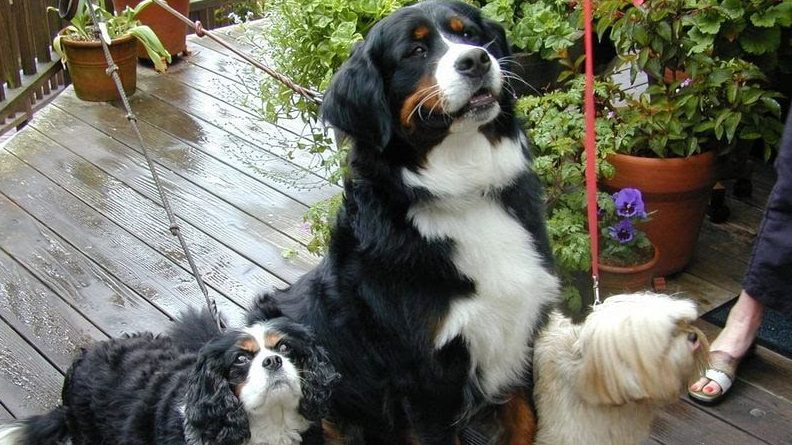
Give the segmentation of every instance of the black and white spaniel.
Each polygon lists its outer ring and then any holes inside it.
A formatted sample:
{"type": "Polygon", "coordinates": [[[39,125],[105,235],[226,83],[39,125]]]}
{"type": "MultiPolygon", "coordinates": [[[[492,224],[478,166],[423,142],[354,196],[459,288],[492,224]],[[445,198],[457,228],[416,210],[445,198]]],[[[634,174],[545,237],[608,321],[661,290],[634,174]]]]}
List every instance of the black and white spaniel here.
{"type": "MultiPolygon", "coordinates": [[[[514,115],[507,70],[510,52],[503,28],[481,17],[477,9],[461,2],[431,1],[400,9],[374,26],[333,79],[322,106],[323,118],[351,143],[343,201],[328,252],[321,264],[288,289],[263,297],[276,299],[285,313],[311,327],[344,379],[334,393],[326,429],[327,437],[336,442],[374,445],[407,444],[452,445],[475,428],[494,443],[527,444],[532,441],[531,374],[532,343],[559,294],[545,227],[542,194],[539,181],[532,171],[527,139],[514,115]]],[[[266,319],[253,305],[248,322],[266,319]]]]}
{"type": "Polygon", "coordinates": [[[209,315],[190,312],[165,336],[142,333],[98,343],[83,351],[67,373],[62,392],[62,405],[46,414],[30,418],[0,430],[0,445],[101,445],[294,445],[302,443],[321,443],[317,420],[324,414],[332,385],[337,376],[310,332],[272,310],[266,310],[269,319],[246,328],[219,334],[209,315]]]}

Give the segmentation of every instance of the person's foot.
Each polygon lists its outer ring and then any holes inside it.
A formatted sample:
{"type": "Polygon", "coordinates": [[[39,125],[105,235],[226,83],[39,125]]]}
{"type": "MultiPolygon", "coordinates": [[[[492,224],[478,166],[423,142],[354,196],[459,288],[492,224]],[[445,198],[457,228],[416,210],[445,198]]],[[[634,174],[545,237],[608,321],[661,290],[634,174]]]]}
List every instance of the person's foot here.
{"type": "MultiPolygon", "coordinates": [[[[763,315],[763,305],[753,298],[743,290],[734,306],[730,311],[724,328],[710,346],[710,350],[714,352],[721,351],[736,360],[733,369],[746,354],[754,343],[763,315]]],[[[703,376],[689,387],[689,391],[695,393],[702,393],[706,396],[719,396],[725,390],[717,382],[710,378],[703,376]]],[[[732,374],[731,379],[735,378],[732,374]]]]}

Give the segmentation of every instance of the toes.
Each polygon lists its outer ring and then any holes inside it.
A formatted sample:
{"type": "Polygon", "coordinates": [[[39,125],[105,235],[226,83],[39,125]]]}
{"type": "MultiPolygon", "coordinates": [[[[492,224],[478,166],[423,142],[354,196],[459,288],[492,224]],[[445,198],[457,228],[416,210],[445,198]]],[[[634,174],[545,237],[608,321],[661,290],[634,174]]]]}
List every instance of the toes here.
{"type": "Polygon", "coordinates": [[[705,387],[704,385],[703,392],[710,395],[711,395],[719,393],[721,390],[720,386],[715,382],[714,381],[710,381],[705,387]]]}
{"type": "Polygon", "coordinates": [[[698,392],[710,381],[709,379],[705,377],[701,377],[699,380],[692,384],[689,388],[691,391],[698,392]]]}

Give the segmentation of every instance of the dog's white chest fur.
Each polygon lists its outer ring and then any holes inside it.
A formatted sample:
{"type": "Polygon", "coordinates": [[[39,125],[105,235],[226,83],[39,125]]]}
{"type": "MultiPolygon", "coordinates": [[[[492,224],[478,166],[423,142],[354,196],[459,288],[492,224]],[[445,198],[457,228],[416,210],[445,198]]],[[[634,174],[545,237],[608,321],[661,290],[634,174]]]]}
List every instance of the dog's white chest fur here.
{"type": "Polygon", "coordinates": [[[506,209],[488,194],[507,185],[529,166],[517,141],[506,141],[494,148],[481,134],[467,134],[461,139],[449,136],[444,143],[432,150],[426,168],[417,172],[405,172],[407,184],[424,186],[440,198],[433,202],[412,207],[409,216],[413,224],[427,240],[448,239],[454,242],[453,261],[459,271],[475,282],[475,295],[455,300],[435,339],[435,347],[439,349],[457,336],[465,338],[471,355],[471,374],[478,375],[481,389],[487,397],[497,398],[501,392],[519,381],[531,358],[530,340],[543,306],[556,298],[558,285],[555,277],[542,267],[542,259],[536,251],[532,237],[506,209]]]}

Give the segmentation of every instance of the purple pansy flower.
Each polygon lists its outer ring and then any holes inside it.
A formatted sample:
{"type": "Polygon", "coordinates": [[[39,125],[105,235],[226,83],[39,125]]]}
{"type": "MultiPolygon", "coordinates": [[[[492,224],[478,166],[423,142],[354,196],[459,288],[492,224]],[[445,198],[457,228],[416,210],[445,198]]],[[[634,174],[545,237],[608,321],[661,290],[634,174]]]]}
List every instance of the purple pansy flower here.
{"type": "Polygon", "coordinates": [[[630,243],[633,239],[635,234],[635,229],[631,221],[627,220],[622,220],[615,225],[608,228],[608,231],[611,238],[617,241],[622,244],[630,243]]]}
{"type": "Polygon", "coordinates": [[[624,188],[612,196],[616,207],[617,214],[623,217],[632,218],[630,217],[646,218],[646,214],[644,204],[640,190],[633,188],[624,188]]]}

